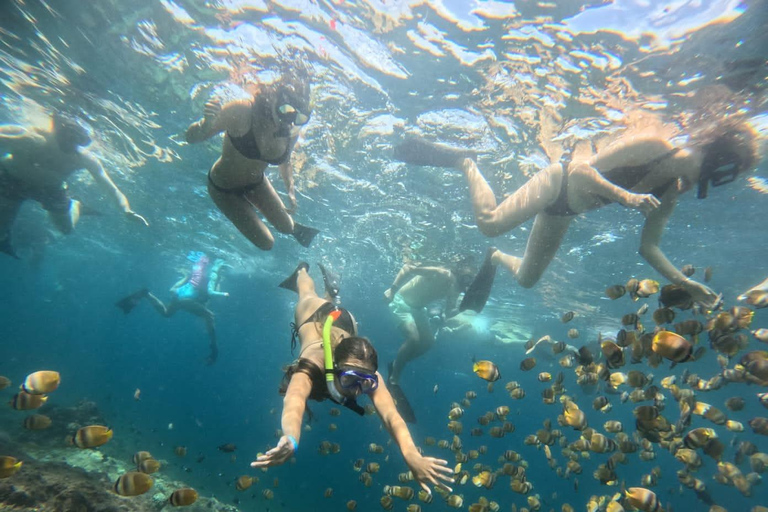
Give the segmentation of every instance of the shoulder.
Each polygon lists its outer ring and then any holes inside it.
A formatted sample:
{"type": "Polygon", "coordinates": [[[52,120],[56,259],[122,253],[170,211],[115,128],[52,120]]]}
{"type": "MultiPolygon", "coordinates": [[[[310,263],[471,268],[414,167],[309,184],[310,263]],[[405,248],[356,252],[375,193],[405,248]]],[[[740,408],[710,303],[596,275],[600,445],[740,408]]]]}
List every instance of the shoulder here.
{"type": "Polygon", "coordinates": [[[253,104],[252,100],[244,99],[236,99],[225,104],[222,108],[222,113],[224,128],[227,131],[231,131],[235,135],[243,135],[249,131],[251,124],[251,119],[253,104]]]}

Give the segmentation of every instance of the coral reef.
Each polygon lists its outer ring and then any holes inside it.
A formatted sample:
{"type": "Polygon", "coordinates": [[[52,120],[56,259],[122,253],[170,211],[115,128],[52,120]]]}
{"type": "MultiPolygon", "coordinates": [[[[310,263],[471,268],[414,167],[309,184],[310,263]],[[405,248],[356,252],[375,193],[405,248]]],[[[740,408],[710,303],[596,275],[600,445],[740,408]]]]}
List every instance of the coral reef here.
{"type": "MultiPolygon", "coordinates": [[[[9,434],[0,431],[0,454],[12,456],[24,462],[22,468],[10,478],[0,479],[0,509],[21,512],[105,512],[157,511],[174,509],[167,501],[174,490],[189,486],[183,482],[170,480],[160,473],[153,474],[154,485],[146,494],[134,497],[119,496],[112,491],[115,480],[124,473],[136,469],[130,462],[130,453],[121,458],[111,457],[101,450],[81,449],[66,446],[64,439],[82,426],[90,424],[106,424],[94,402],[82,401],[74,407],[68,408],[47,406],[41,412],[53,418],[53,426],[48,430],[33,432],[20,430],[9,434]]],[[[183,509],[190,512],[239,512],[236,507],[222,504],[214,499],[200,496],[199,501],[183,509]]]]}

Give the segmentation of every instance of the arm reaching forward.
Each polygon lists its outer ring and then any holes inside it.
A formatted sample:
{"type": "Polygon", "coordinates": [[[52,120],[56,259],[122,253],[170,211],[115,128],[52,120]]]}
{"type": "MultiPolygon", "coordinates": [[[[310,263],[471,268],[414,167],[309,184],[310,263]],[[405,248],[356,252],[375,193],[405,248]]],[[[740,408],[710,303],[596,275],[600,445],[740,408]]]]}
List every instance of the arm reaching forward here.
{"type": "Polygon", "coordinates": [[[643,227],[639,252],[644,259],[657,271],[671,282],[683,286],[692,296],[694,301],[710,308],[714,307],[719,299],[717,294],[706,286],[688,278],[670,262],[660,248],[660,244],[664,229],[676,205],[678,194],[678,190],[670,189],[664,195],[660,207],[649,214],[643,227]]]}
{"type": "Polygon", "coordinates": [[[452,469],[447,466],[447,461],[421,455],[414,443],[411,435],[405,422],[397,411],[395,404],[387,388],[381,375],[377,374],[379,381],[379,387],[370,395],[374,406],[384,426],[398,445],[407,465],[420,485],[426,492],[431,493],[430,484],[451,492],[453,490],[443,482],[453,483],[452,469]]]}
{"type": "Polygon", "coordinates": [[[292,376],[285,394],[282,415],[282,425],[283,435],[278,442],[277,446],[271,449],[251,463],[251,467],[266,467],[280,465],[289,460],[294,454],[297,449],[301,433],[302,418],[306,407],[306,402],[310,394],[312,387],[311,379],[304,372],[295,372],[292,376]]]}
{"type": "Polygon", "coordinates": [[[91,155],[87,154],[83,154],[86,169],[90,172],[96,182],[106,194],[111,196],[117,205],[126,215],[131,220],[143,223],[146,226],[150,226],[145,218],[133,211],[126,196],[122,193],[108,175],[99,161],[91,155]]]}

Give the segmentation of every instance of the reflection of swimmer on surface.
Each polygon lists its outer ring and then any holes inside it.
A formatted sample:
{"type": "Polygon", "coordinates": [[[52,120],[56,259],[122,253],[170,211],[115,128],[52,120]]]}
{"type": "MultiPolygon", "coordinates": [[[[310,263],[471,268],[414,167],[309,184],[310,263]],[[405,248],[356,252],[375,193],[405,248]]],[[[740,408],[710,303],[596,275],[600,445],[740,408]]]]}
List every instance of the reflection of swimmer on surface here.
{"type": "Polygon", "coordinates": [[[420,141],[409,140],[396,150],[396,158],[419,164],[424,161],[424,153],[432,153],[432,165],[455,166],[466,175],[477,226],[486,236],[495,237],[510,231],[529,219],[535,218],[523,258],[495,251],[492,260],[508,269],[522,286],[529,288],[536,284],[556,253],[573,219],[578,215],[614,203],[640,211],[646,216],[639,253],[657,271],[673,283],[683,285],[695,301],[710,307],[717,302],[718,295],[706,286],[686,277],[666,257],[659,247],[664,229],[681,194],[697,186],[700,200],[706,197],[709,185],[717,187],[734,181],[739,174],[753,169],[758,161],[754,134],[745,122],[721,121],[716,127],[691,137],[687,147],[675,147],[667,138],[657,135],[621,138],[589,159],[553,164],[538,173],[498,205],[493,191],[478,169],[474,160],[465,157],[461,151],[420,141]]]}
{"type": "Polygon", "coordinates": [[[306,70],[293,69],[272,85],[261,85],[259,90],[250,100],[234,100],[221,105],[216,99],[206,103],[203,118],[189,126],[185,136],[188,143],[199,143],[225,131],[221,155],[208,173],[208,191],[215,204],[246,238],[262,250],[270,250],[274,243],[274,237],[259,216],[259,211],[281,233],[292,234],[302,246],[308,247],[318,231],[294,222],[291,216],[297,205],[295,195],[292,167],[290,161],[291,152],[299,136],[299,129],[308,122],[311,113],[310,100],[310,87],[306,70]],[[291,209],[286,208],[265,173],[268,165],[277,165],[287,191],[291,209]]]}
{"type": "Polygon", "coordinates": [[[452,482],[446,461],[422,456],[414,443],[407,426],[397,411],[392,398],[378,371],[378,355],[368,339],[358,336],[356,323],[350,312],[317,295],[314,282],[308,273],[309,265],[301,262],[294,273],[279,286],[298,292],[299,298],[295,308],[294,342],[298,339],[300,347],[298,360],[288,368],[280,391],[285,395],[281,424],[283,435],[276,446],[252,462],[251,467],[265,467],[283,464],[296,454],[300,440],[302,419],[309,399],[320,401],[329,399],[362,415],[365,411],[355,400],[363,394],[368,395],[383,425],[394,439],[415,479],[428,491],[428,483],[448,490],[444,482],[452,482]]]}
{"type": "Polygon", "coordinates": [[[738,299],[744,301],[758,309],[768,307],[768,277],[763,282],[751,288],[739,296],[738,299]]]}
{"type": "Polygon", "coordinates": [[[441,266],[417,266],[407,263],[401,268],[391,286],[384,293],[385,300],[389,303],[391,311],[397,316],[399,322],[398,326],[405,338],[391,367],[388,381],[398,404],[398,408],[407,422],[415,422],[415,416],[399,386],[400,376],[406,364],[424,354],[431,349],[435,341],[434,329],[430,324],[427,308],[433,302],[444,301],[444,318],[450,318],[459,313],[458,306],[459,295],[465,290],[472,278],[472,269],[462,261],[454,270],[441,266]]]}
{"type": "Polygon", "coordinates": [[[115,303],[126,314],[130,313],[137,304],[143,299],[147,299],[158,312],[165,317],[171,317],[179,310],[186,311],[205,320],[210,342],[210,353],[206,361],[210,365],[217,360],[218,348],[215,330],[214,315],[205,305],[211,296],[229,297],[229,293],[219,291],[222,267],[226,266],[223,260],[217,259],[211,260],[205,253],[192,251],[188,256],[193,265],[189,273],[185,273],[181,280],[174,284],[170,290],[173,296],[169,304],[165,305],[162,301],[145,288],[134,293],[115,303]]]}
{"type": "Polygon", "coordinates": [[[72,232],[81,214],[81,203],[68,197],[66,179],[73,173],[81,169],[88,170],[97,184],[111,197],[128,218],[149,225],[145,219],[131,210],[128,200],[111,179],[96,157],[83,148],[91,143],[91,138],[86,128],[75,118],[58,113],[53,115],[50,127],[46,129],[35,127],[28,128],[16,125],[0,125],[0,149],[5,155],[0,158],[0,251],[15,257],[11,241],[11,228],[23,202],[27,200],[37,201],[48,213],[51,220],[59,231],[65,234],[72,232]]]}

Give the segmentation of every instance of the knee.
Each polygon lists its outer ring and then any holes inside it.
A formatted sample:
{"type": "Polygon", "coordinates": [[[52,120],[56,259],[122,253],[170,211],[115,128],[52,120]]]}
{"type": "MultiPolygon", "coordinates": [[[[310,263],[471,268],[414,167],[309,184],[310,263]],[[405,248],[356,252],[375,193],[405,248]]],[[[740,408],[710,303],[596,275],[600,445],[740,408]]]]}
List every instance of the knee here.
{"type": "Polygon", "coordinates": [[[254,240],[253,242],[260,250],[268,251],[272,249],[274,245],[274,238],[271,234],[267,236],[258,240],[254,240]]]}
{"type": "Polygon", "coordinates": [[[500,224],[498,216],[495,211],[493,211],[476,215],[476,224],[482,234],[488,237],[496,237],[503,234],[500,228],[500,224]]]}
{"type": "Polygon", "coordinates": [[[529,289],[536,285],[539,279],[540,279],[540,275],[528,276],[524,275],[517,276],[518,284],[524,288],[529,289]]]}

